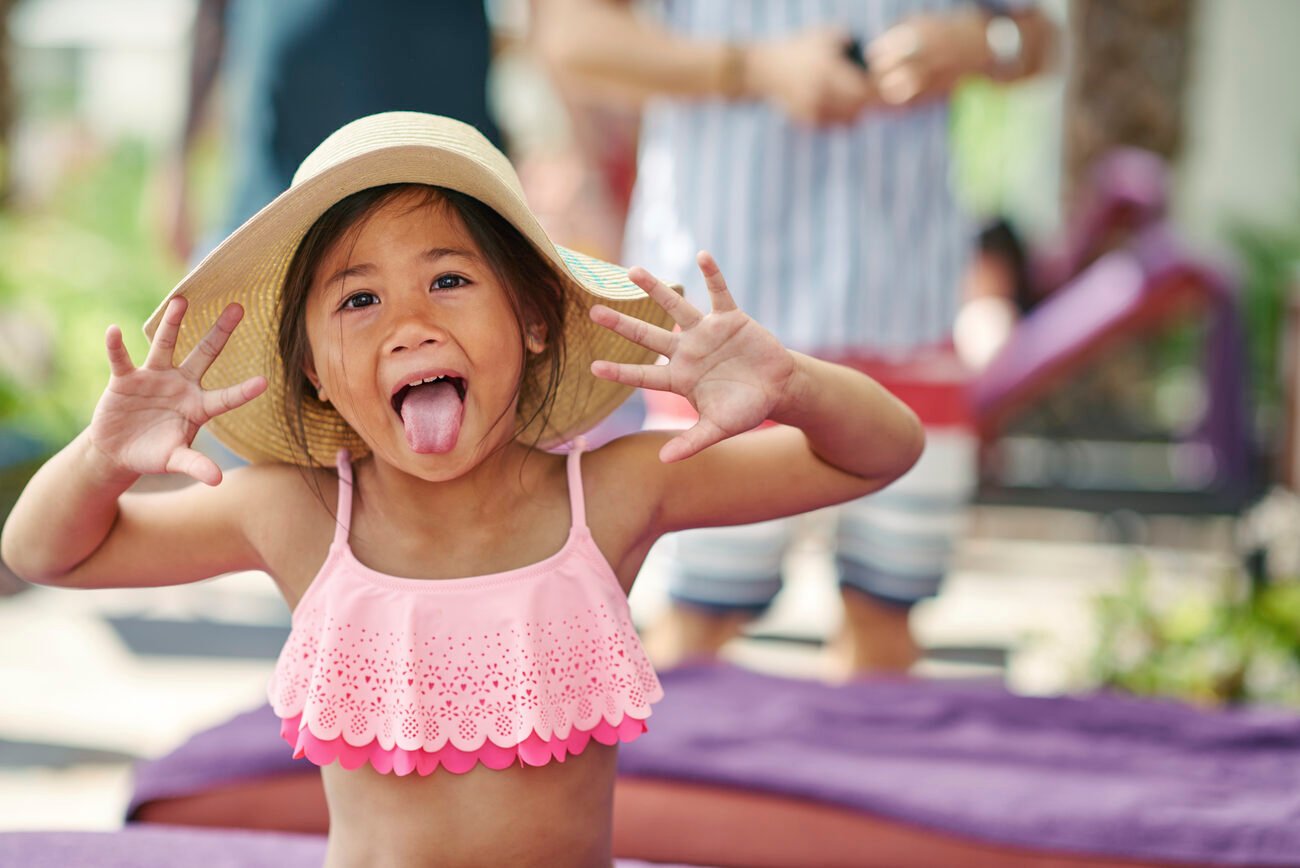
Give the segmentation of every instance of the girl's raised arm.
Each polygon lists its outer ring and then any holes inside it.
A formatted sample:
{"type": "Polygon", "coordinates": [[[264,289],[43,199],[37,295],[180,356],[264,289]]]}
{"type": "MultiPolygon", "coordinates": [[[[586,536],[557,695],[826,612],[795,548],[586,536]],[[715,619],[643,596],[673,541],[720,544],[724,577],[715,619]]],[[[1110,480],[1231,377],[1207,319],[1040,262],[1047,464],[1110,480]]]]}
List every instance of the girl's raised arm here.
{"type": "Polygon", "coordinates": [[[171,302],[142,367],[133,366],[116,325],[105,335],[112,377],[88,428],[37,472],[16,503],[0,536],[0,554],[15,573],[31,582],[89,587],[166,584],[195,580],[242,566],[252,555],[239,528],[238,483],[219,494],[197,487],[163,495],[122,496],[142,474],[183,473],[214,487],[222,480],[221,470],[206,456],[190,448],[197,431],[209,419],[247,403],[266,389],[263,376],[225,389],[208,391],[199,382],[243,316],[239,305],[230,305],[180,367],[174,366],[173,351],[187,302],[179,297],[171,302]]]}
{"type": "Polygon", "coordinates": [[[920,456],[925,437],[917,416],[868,376],[791,351],[735,305],[715,260],[703,251],[697,259],[709,290],[712,310],[706,316],[645,270],[633,268],[628,277],[666,308],[681,329],[672,333],[600,306],[592,307],[591,318],[619,334],[668,358],[664,365],[620,365],[603,361],[592,363],[594,375],[621,383],[678,393],[690,400],[700,417],[695,426],[676,435],[654,434],[635,438],[638,444],[618,450],[632,461],[639,452],[654,447],[665,466],[650,490],[658,532],[698,526],[750,523],[843,502],[876,491],[906,472],[920,456]],[[786,426],[753,431],[766,419],[786,426]]]}

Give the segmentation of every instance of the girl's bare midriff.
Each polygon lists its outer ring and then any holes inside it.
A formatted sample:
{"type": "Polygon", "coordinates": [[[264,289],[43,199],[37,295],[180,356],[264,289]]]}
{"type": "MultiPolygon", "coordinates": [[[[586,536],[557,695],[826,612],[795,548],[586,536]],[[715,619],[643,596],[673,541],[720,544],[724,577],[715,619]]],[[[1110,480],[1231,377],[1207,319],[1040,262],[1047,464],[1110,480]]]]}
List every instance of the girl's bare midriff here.
{"type": "Polygon", "coordinates": [[[460,776],[440,768],[426,776],[381,774],[366,766],[348,772],[336,763],[321,769],[330,815],[330,830],[326,868],[464,868],[505,865],[521,868],[610,868],[612,861],[610,835],[617,748],[591,742],[582,754],[539,767],[516,766],[500,771],[479,766],[460,776]]]}

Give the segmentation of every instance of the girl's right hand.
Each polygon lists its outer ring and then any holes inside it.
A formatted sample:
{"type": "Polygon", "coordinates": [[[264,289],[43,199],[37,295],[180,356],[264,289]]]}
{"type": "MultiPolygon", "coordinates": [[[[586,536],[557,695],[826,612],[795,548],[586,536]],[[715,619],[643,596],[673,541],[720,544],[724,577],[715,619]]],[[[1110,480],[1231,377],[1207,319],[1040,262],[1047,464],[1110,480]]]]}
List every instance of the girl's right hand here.
{"type": "Polygon", "coordinates": [[[180,295],[171,301],[154,337],[143,367],[134,367],[117,326],[110,326],[105,338],[111,371],[110,381],[95,410],[89,430],[90,442],[117,472],[136,474],[183,473],[211,486],[220,483],[223,474],[213,460],[190,447],[200,427],[218,415],[246,404],[267,389],[266,377],[259,376],[220,390],[204,390],[199,382],[227,342],[244,313],[240,304],[227,305],[208,333],[178,368],[172,359],[178,333],[188,302],[180,295]]]}

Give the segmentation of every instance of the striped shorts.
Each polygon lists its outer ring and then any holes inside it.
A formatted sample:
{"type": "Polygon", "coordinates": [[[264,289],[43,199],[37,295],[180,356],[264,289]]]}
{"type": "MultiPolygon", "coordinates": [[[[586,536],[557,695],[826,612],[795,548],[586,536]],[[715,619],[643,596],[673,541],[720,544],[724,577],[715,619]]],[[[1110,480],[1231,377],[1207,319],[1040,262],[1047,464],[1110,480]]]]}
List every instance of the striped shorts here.
{"type": "MultiPolygon", "coordinates": [[[[938,593],[976,488],[978,442],[965,414],[960,381],[955,381],[914,388],[882,376],[879,368],[857,364],[868,371],[916,411],[926,425],[927,444],[915,467],[885,489],[835,508],[834,553],[840,586],[865,593],[883,602],[905,607],[938,593]]],[[[671,535],[665,547],[669,595],[680,603],[713,610],[760,612],[767,608],[782,586],[781,566],[796,523],[788,518],[748,525],[697,529],[671,535]]],[[[682,417],[681,406],[646,395],[651,408],[646,428],[680,428],[690,420],[682,417]]]]}

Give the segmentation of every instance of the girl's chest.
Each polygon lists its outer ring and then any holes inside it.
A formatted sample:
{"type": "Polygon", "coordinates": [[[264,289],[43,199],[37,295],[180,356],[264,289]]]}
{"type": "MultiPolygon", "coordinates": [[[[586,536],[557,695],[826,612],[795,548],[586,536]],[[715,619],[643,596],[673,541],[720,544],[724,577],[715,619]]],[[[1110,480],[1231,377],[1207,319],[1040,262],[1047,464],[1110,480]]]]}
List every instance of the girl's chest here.
{"type": "Polygon", "coordinates": [[[350,536],[349,546],[354,557],[368,568],[387,575],[428,581],[432,582],[510,573],[543,563],[561,551],[569,543],[570,527],[563,516],[538,515],[528,520],[496,526],[463,530],[454,534],[441,533],[415,534],[404,538],[396,537],[381,526],[358,525],[350,536]]]}
{"type": "MultiPolygon", "coordinates": [[[[574,540],[575,530],[567,489],[561,484],[552,491],[537,495],[526,506],[507,517],[498,516],[452,533],[438,526],[438,517],[431,514],[426,531],[398,532],[360,504],[354,504],[346,538],[348,554],[366,568],[388,576],[434,582],[505,573],[543,563],[577,542],[590,546],[609,563],[625,591],[629,590],[653,540],[647,535],[648,517],[639,514],[626,497],[610,497],[589,479],[584,514],[576,518],[591,534],[585,541],[574,540]]],[[[322,569],[341,530],[334,514],[315,502],[271,516],[262,546],[267,567],[291,610],[295,607],[322,569]]],[[[332,485],[323,492],[324,499],[336,494],[332,485]]]]}

